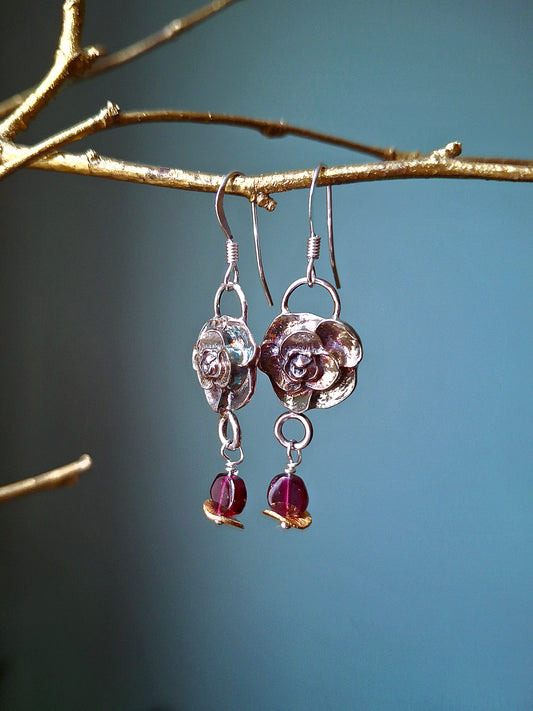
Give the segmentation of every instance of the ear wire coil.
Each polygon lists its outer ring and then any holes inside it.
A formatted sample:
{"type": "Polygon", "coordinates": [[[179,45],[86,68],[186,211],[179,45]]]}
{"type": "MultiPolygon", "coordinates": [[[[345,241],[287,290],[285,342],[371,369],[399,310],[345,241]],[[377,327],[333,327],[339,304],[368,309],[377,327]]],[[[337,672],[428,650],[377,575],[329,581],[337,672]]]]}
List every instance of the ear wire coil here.
{"type": "Polygon", "coordinates": [[[227,264],[233,266],[238,262],[239,258],[239,249],[238,244],[232,240],[226,240],[226,258],[227,264]]]}
{"type": "Polygon", "coordinates": [[[307,245],[307,260],[315,260],[319,258],[320,254],[320,250],[321,238],[317,235],[313,234],[308,238],[307,245]]]}

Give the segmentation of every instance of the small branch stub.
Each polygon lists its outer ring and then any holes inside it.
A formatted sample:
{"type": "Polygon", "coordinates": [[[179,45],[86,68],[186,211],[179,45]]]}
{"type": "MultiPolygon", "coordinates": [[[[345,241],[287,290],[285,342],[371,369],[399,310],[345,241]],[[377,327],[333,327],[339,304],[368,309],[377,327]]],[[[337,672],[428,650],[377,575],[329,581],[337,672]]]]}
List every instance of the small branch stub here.
{"type": "Polygon", "coordinates": [[[462,144],[458,141],[448,143],[445,147],[435,150],[430,154],[429,158],[438,161],[444,161],[456,158],[461,155],[462,151],[462,144]]]}
{"type": "MultiPolygon", "coordinates": [[[[92,147],[82,155],[58,151],[76,140],[108,128],[159,121],[221,124],[257,130],[265,136],[272,138],[290,135],[339,146],[378,158],[380,162],[336,166],[322,170],[317,185],[334,185],[383,180],[417,178],[451,178],[527,182],[533,182],[533,161],[496,158],[461,158],[461,142],[455,141],[426,155],[358,143],[285,123],[221,114],[180,111],[145,111],[121,113],[111,104],[102,112],[31,147],[15,144],[13,140],[46,105],[68,80],[76,80],[117,67],[148,52],[233,4],[237,0],[213,0],[202,8],[180,19],[173,20],[158,32],[116,53],[104,56],[98,47],[82,48],[81,39],[84,9],[84,0],[65,0],[63,7],[63,25],[53,66],[40,83],[30,92],[22,92],[0,104],[0,116],[8,114],[0,124],[0,179],[22,167],[92,176],[169,188],[216,193],[222,176],[161,166],[143,165],[100,155],[92,147]]],[[[310,169],[251,176],[238,176],[228,188],[228,193],[242,196],[271,212],[277,205],[271,194],[310,187],[312,173],[310,169]]]]}

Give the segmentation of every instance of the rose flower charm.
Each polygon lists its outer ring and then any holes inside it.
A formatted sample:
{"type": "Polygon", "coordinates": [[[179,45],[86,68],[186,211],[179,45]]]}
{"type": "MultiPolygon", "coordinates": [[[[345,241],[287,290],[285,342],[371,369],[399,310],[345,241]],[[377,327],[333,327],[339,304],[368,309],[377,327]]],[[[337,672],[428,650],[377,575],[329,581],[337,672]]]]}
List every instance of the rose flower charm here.
{"type": "Polygon", "coordinates": [[[352,327],[335,318],[323,319],[313,314],[282,312],[272,323],[266,332],[261,348],[259,367],[269,376],[277,396],[286,408],[299,414],[314,408],[329,408],[343,401],[354,390],[357,380],[357,366],[362,358],[362,346],[358,336],[352,327]]]}
{"type": "Polygon", "coordinates": [[[236,410],[243,406],[251,399],[255,386],[258,348],[246,323],[242,318],[233,318],[223,315],[216,315],[206,322],[202,328],[192,354],[192,364],[197,373],[200,385],[203,389],[208,403],[215,412],[221,412],[226,409],[236,410]]]}

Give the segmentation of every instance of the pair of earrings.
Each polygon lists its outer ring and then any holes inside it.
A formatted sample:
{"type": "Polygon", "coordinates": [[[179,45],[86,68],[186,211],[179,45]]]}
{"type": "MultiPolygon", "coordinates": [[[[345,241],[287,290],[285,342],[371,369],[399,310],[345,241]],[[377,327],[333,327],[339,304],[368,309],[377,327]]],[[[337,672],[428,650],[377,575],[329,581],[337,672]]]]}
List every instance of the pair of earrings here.
{"type": "MultiPolygon", "coordinates": [[[[287,452],[287,463],[283,472],[272,479],[267,494],[268,507],[263,513],[277,520],[283,528],[307,528],[311,523],[311,516],[307,510],[309,498],[305,482],[295,472],[302,460],[302,451],[312,441],[313,431],[311,421],[304,413],[313,408],[329,408],[343,401],[353,392],[357,381],[357,367],[362,358],[362,343],[353,328],[339,319],[341,307],[338,291],[331,283],[316,276],[315,263],[320,253],[320,238],[315,234],[312,219],[312,197],[321,166],[313,172],[309,196],[309,217],[310,235],[308,239],[306,275],[289,285],[281,301],[281,311],[268,328],[259,348],[247,326],[247,301],[239,283],[238,246],[231,233],[223,208],[223,198],[227,181],[241,173],[233,172],[223,177],[215,199],[215,213],[226,238],[226,272],[214,298],[214,316],[203,325],[194,349],[192,361],[208,403],[219,414],[218,433],[226,471],[217,475],[210,489],[210,499],[204,502],[204,514],[218,524],[227,524],[244,528],[236,516],[243,511],[247,496],[245,483],[238,473],[238,467],[244,459],[239,421],[234,413],[250,400],[255,389],[257,367],[268,375],[278,398],[287,410],[274,423],[274,436],[287,452]],[[290,296],[300,286],[323,287],[333,300],[333,315],[326,319],[311,313],[291,313],[288,303],[290,296]],[[236,318],[221,314],[220,303],[223,292],[233,291],[239,299],[242,314],[236,318]],[[286,438],[283,426],[292,419],[303,426],[303,437],[298,440],[286,438]]],[[[337,288],[340,288],[333,248],[331,186],[327,186],[327,214],[330,260],[337,288]]],[[[259,272],[268,303],[273,305],[262,267],[257,225],[257,205],[252,203],[253,228],[259,272]]]]}

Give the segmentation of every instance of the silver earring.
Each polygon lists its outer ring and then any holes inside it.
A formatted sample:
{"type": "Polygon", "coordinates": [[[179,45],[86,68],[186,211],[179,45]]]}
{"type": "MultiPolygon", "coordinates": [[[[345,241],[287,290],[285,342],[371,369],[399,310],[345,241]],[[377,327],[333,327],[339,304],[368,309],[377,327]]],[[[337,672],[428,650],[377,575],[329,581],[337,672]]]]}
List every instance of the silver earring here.
{"type": "Polygon", "coordinates": [[[218,433],[221,445],[220,451],[225,463],[226,472],[218,474],[211,485],[210,498],[203,505],[205,515],[216,523],[244,528],[243,524],[235,517],[243,511],[247,497],[246,486],[237,469],[244,459],[241,441],[241,430],[235,411],[246,405],[252,396],[255,388],[259,349],[247,325],[247,304],[244,292],[239,284],[238,257],[238,246],[231,233],[223,208],[223,199],[226,185],[230,179],[243,174],[233,171],[223,177],[215,199],[215,213],[226,238],[226,254],[227,268],[222,282],[216,292],[214,300],[214,316],[203,325],[193,350],[192,363],[210,408],[219,414],[218,433]],[[236,318],[221,314],[220,301],[224,292],[234,292],[240,301],[241,315],[236,318]]]}
{"type": "MultiPolygon", "coordinates": [[[[281,311],[268,328],[261,345],[258,367],[269,376],[276,395],[288,411],[276,419],[274,430],[275,438],[287,451],[288,462],[283,473],[273,478],[268,489],[267,499],[270,507],[263,513],[278,520],[284,528],[307,528],[311,523],[311,517],[307,509],[309,499],[305,483],[294,473],[302,458],[302,450],[311,442],[313,431],[311,423],[304,413],[313,408],[330,408],[346,399],[353,391],[357,382],[357,367],[363,356],[361,340],[353,328],[340,320],[341,303],[337,290],[331,283],[316,276],[315,263],[320,253],[320,237],[315,234],[312,219],[312,198],[319,173],[323,165],[318,165],[313,174],[309,196],[309,223],[310,233],[307,246],[307,275],[290,284],[281,300],[281,311]],[[310,313],[291,313],[288,303],[291,294],[300,286],[321,287],[328,292],[333,302],[333,314],[329,319],[310,313]],[[283,433],[283,425],[289,420],[297,420],[305,432],[300,440],[287,439],[283,433]]],[[[331,186],[327,186],[327,206],[329,249],[331,265],[337,287],[340,288],[333,249],[331,186]]]]}

